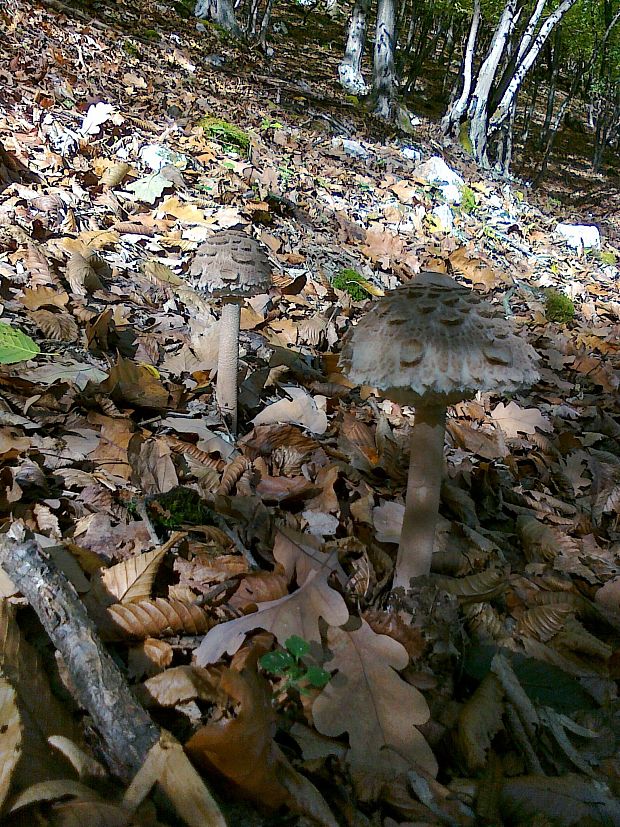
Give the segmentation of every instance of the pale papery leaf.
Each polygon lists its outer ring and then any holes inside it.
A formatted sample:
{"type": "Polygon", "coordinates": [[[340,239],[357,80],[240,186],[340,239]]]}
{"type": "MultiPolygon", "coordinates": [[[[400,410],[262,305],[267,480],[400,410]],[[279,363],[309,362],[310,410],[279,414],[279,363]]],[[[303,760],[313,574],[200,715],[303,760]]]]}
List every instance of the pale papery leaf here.
{"type": "Polygon", "coordinates": [[[491,412],[491,416],[500,426],[509,439],[516,438],[521,434],[535,434],[537,429],[548,432],[552,430],[552,425],[543,416],[537,408],[524,409],[512,400],[507,406],[500,402],[491,412]]]}
{"type": "Polygon", "coordinates": [[[250,615],[215,626],[206,636],[195,653],[196,664],[203,666],[216,662],[224,653],[233,654],[239,649],[248,633],[259,628],[272,633],[281,644],[294,634],[309,642],[321,642],[319,624],[320,618],[330,625],[339,626],[346,622],[349,616],[346,605],[341,595],[329,586],[327,582],[332,572],[332,567],[326,565],[322,570],[312,571],[300,587],[291,594],[276,600],[260,604],[258,610],[250,615]]]}
{"type": "Polygon", "coordinates": [[[405,668],[410,660],[403,646],[390,637],[375,634],[366,622],[362,621],[360,628],[354,631],[335,628],[327,629],[328,646],[334,656],[324,665],[327,670],[338,670],[313,704],[312,712],[315,725],[320,733],[335,736],[348,732],[350,748],[348,759],[354,771],[379,775],[388,779],[406,771],[408,762],[422,767],[434,776],[437,772],[437,763],[431,749],[417,728],[428,721],[430,714],[427,702],[419,691],[401,679],[397,671],[405,668]]]}

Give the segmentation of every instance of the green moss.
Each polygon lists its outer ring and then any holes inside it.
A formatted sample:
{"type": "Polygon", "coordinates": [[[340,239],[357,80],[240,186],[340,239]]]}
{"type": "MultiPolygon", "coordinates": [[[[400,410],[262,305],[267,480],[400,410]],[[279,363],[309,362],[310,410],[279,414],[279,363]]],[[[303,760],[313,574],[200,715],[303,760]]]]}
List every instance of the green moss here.
{"type": "Polygon", "coordinates": [[[137,46],[133,43],[131,41],[125,40],[122,45],[123,50],[127,55],[134,56],[139,56],[140,52],[137,46]]]}
{"type": "Polygon", "coordinates": [[[617,261],[616,255],[610,251],[600,251],[599,256],[601,262],[606,265],[616,265],[617,261]]]}
{"type": "Polygon", "coordinates": [[[462,198],[460,207],[462,211],[468,214],[474,213],[478,206],[476,194],[471,188],[466,185],[464,185],[461,190],[462,198]]]}
{"type": "Polygon", "coordinates": [[[213,513],[198,493],[193,489],[181,486],[177,486],[166,493],[149,500],[148,505],[149,516],[154,525],[169,528],[178,528],[185,525],[198,525],[213,524],[213,513]]]}
{"type": "Polygon", "coordinates": [[[160,39],[160,34],[156,30],[152,29],[145,29],[142,34],[143,37],[148,40],[155,41],[160,39]]]}
{"type": "Polygon", "coordinates": [[[175,10],[179,16],[185,19],[189,19],[193,17],[193,15],[195,4],[192,0],[177,0],[172,4],[175,10]]]}
{"type": "Polygon", "coordinates": [[[566,323],[574,318],[575,312],[575,307],[573,301],[565,294],[558,290],[548,289],[545,295],[545,312],[546,318],[550,321],[562,323],[566,323]]]}
{"type": "Polygon", "coordinates": [[[469,155],[473,155],[473,145],[469,133],[470,125],[471,121],[467,120],[460,124],[459,129],[459,142],[461,146],[469,155]]]}
{"type": "Polygon", "coordinates": [[[365,280],[357,271],[351,268],[346,268],[339,271],[332,279],[332,286],[336,289],[346,291],[354,301],[361,301],[367,298],[367,293],[359,283],[365,280]]]}
{"type": "Polygon", "coordinates": [[[216,140],[224,147],[241,149],[247,151],[250,146],[250,137],[240,128],[232,124],[221,118],[210,116],[205,116],[199,121],[199,125],[208,136],[216,140]]]}

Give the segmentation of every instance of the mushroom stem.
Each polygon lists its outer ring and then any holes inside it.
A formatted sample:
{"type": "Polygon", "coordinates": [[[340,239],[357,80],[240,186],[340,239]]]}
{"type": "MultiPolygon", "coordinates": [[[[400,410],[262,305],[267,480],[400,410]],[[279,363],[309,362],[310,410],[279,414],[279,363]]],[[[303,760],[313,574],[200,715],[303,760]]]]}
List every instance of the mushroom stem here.
{"type": "Polygon", "coordinates": [[[405,510],[394,578],[394,587],[410,588],[410,579],[430,574],[440,496],[442,475],[446,412],[446,406],[419,406],[415,409],[415,420],[410,442],[410,459],[405,510]]]}
{"type": "Polygon", "coordinates": [[[239,302],[233,301],[223,301],[220,325],[218,360],[216,395],[219,407],[223,415],[230,419],[230,430],[235,435],[237,431],[238,361],[240,318],[241,307],[239,302]]]}

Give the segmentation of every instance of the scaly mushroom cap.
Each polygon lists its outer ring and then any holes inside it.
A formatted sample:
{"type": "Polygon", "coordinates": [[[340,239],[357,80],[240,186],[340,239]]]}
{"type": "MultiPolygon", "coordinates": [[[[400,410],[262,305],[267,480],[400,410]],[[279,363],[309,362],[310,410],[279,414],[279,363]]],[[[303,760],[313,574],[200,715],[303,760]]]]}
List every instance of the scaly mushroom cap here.
{"type": "Polygon", "coordinates": [[[497,313],[495,308],[472,291],[459,285],[446,275],[424,271],[413,281],[392,291],[376,301],[372,308],[344,338],[340,364],[352,382],[380,389],[386,397],[401,404],[418,404],[424,398],[424,404],[449,405],[474,396],[479,391],[511,392],[524,385],[532,384],[539,378],[536,366],[538,357],[534,349],[515,333],[511,324],[497,313]]]}
{"type": "Polygon", "coordinates": [[[251,297],[268,291],[271,285],[271,265],[264,245],[252,237],[235,230],[224,230],[215,234],[199,246],[190,268],[188,281],[195,290],[210,298],[236,297],[241,298],[251,297]]]}

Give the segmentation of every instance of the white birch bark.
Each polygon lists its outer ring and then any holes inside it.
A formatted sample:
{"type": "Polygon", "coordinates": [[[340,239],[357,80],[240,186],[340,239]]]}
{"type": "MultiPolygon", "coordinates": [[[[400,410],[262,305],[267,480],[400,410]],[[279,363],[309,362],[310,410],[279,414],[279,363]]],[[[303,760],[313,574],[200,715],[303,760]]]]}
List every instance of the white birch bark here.
{"type": "Polygon", "coordinates": [[[462,73],[463,79],[463,87],[460,96],[447,111],[442,119],[441,126],[444,134],[450,134],[459,122],[467,106],[471,89],[473,73],[473,60],[477,35],[481,17],[481,7],[480,0],[474,0],[474,9],[464,56],[462,73]]]}
{"type": "Polygon", "coordinates": [[[364,79],[361,67],[366,38],[367,18],[370,6],[370,0],[356,0],[350,18],[347,39],[344,56],[338,68],[340,83],[347,93],[362,96],[367,95],[370,89],[364,79]]]}
{"type": "Polygon", "coordinates": [[[373,94],[375,101],[375,114],[387,120],[392,120],[394,113],[395,71],[394,59],[396,28],[396,0],[378,0],[373,69],[373,94]]]}
{"type": "Polygon", "coordinates": [[[480,68],[475,88],[467,110],[470,120],[470,136],[474,158],[483,166],[488,166],[487,147],[488,113],[489,96],[498,66],[505,49],[507,40],[514,25],[517,6],[517,0],[507,0],[501,17],[493,36],[487,56],[480,68]]]}
{"type": "Polygon", "coordinates": [[[554,27],[578,0],[564,0],[543,23],[531,46],[522,58],[492,118],[490,126],[491,130],[495,130],[508,116],[514,99],[527,73],[536,60],[543,46],[554,27]]]}

